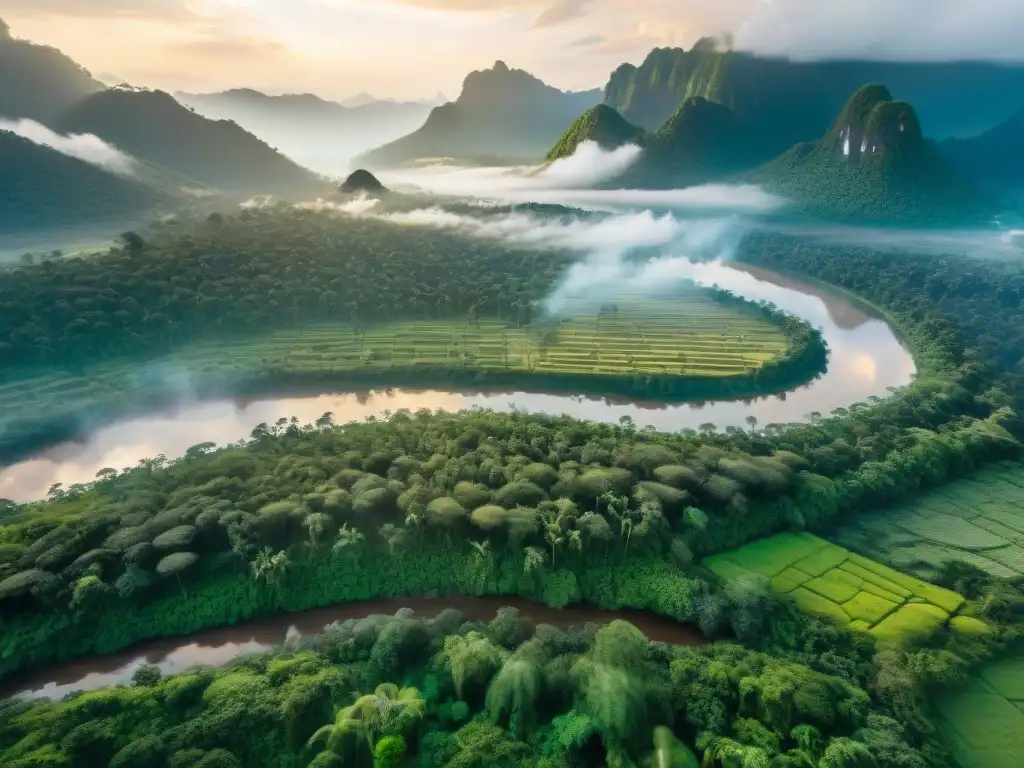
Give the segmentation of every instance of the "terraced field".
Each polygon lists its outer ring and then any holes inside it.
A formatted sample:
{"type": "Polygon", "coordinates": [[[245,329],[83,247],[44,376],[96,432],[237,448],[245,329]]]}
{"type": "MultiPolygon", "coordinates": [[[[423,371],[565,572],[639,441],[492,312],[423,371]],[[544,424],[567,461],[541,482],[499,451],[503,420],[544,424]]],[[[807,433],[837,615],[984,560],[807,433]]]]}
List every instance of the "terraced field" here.
{"type": "Polygon", "coordinates": [[[969,477],[926,492],[901,507],[859,514],[854,521],[842,527],[832,538],[841,545],[899,569],[927,578],[946,560],[960,560],[969,562],[997,577],[1008,578],[1024,575],[1024,466],[1014,462],[1005,462],[995,467],[974,473],[969,477]]]}
{"type": "Polygon", "coordinates": [[[200,371],[226,365],[237,370],[274,368],[292,371],[386,370],[414,366],[464,367],[483,370],[621,375],[635,373],[663,373],[694,376],[729,376],[745,374],[784,354],[788,343],[780,329],[758,317],[731,309],[701,295],[686,298],[643,301],[632,299],[587,312],[570,305],[563,318],[518,328],[497,320],[445,320],[390,323],[361,328],[343,324],[313,326],[299,330],[289,330],[247,340],[206,345],[174,358],[175,362],[200,371]]]}
{"type": "Polygon", "coordinates": [[[965,690],[943,694],[936,699],[937,729],[960,768],[1019,768],[1024,760],[1021,751],[1021,735],[1024,731],[1024,656],[990,663],[981,668],[970,680],[965,690]]]}
{"type": "Polygon", "coordinates": [[[711,376],[739,375],[755,369],[785,353],[787,346],[786,338],[778,328],[760,317],[730,308],[699,294],[670,299],[643,299],[627,297],[605,304],[599,311],[587,310],[579,303],[569,304],[563,319],[556,325],[541,324],[529,330],[531,356],[526,362],[529,368],[537,371],[626,374],[635,372],[711,376]]]}
{"type": "Polygon", "coordinates": [[[738,549],[706,558],[703,564],[723,579],[756,572],[769,578],[775,591],[791,596],[803,611],[873,633],[881,644],[897,645],[948,623],[957,632],[987,632],[987,625],[975,619],[957,614],[966,602],[961,595],[894,570],[808,533],[784,533],[746,545],[738,549]]]}
{"type": "Polygon", "coordinates": [[[72,411],[78,412],[123,398],[187,392],[194,382],[214,382],[229,389],[231,381],[267,377],[360,376],[421,369],[451,369],[472,372],[563,374],[617,377],[648,374],[667,374],[724,381],[753,371],[786,353],[789,343],[783,330],[752,311],[730,308],[704,293],[685,297],[650,300],[627,297],[597,309],[571,304],[560,318],[522,327],[495,320],[406,321],[362,327],[341,323],[315,325],[244,338],[205,342],[155,361],[100,364],[78,374],[59,371],[0,384],[0,433],[72,411]]]}

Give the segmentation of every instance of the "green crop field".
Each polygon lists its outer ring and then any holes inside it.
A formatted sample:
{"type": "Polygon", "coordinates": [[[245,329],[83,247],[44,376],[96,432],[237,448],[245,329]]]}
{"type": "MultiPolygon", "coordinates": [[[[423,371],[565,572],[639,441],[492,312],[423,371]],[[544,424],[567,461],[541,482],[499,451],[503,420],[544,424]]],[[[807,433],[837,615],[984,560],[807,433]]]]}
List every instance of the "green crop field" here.
{"type": "Polygon", "coordinates": [[[982,667],[970,680],[966,690],[942,694],[936,698],[937,729],[960,768],[1015,768],[1021,765],[1020,734],[1024,732],[1024,656],[990,663],[982,667]]]}
{"type": "Polygon", "coordinates": [[[361,376],[418,369],[447,369],[525,374],[579,374],[591,376],[629,376],[637,374],[665,374],[723,380],[747,374],[786,353],[789,341],[781,328],[752,311],[725,306],[707,294],[697,293],[678,298],[644,300],[627,296],[599,308],[570,304],[559,318],[521,327],[492,319],[405,321],[359,327],[346,323],[322,324],[252,336],[204,342],[156,360],[102,363],[76,374],[61,371],[0,383],[0,429],[16,421],[24,422],[104,403],[129,395],[136,396],[198,381],[229,382],[278,375],[294,377],[357,374],[361,376]]]}
{"type": "Polygon", "coordinates": [[[927,578],[944,562],[955,559],[969,562],[997,577],[1012,578],[1024,575],[1024,466],[1014,462],[1005,462],[995,467],[977,472],[969,477],[926,492],[901,507],[859,514],[855,520],[843,526],[832,538],[841,545],[899,569],[927,578]]]}
{"type": "Polygon", "coordinates": [[[784,533],[746,545],[738,549],[706,558],[703,564],[720,577],[726,579],[748,573],[757,573],[769,578],[775,591],[791,596],[800,608],[810,613],[871,632],[880,642],[897,645],[906,640],[947,624],[957,631],[972,632],[987,632],[986,624],[970,617],[956,615],[965,602],[961,595],[894,570],[808,533],[784,533]]]}

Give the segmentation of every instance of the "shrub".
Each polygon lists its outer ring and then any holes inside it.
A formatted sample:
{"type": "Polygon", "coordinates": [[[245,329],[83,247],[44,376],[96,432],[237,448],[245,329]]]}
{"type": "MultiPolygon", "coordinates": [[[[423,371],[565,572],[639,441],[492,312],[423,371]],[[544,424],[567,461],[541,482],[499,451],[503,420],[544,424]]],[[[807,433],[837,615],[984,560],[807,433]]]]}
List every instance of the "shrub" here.
{"type": "Polygon", "coordinates": [[[453,498],[447,496],[432,500],[426,507],[427,514],[426,518],[429,525],[445,527],[451,527],[467,517],[468,511],[453,498]]]}
{"type": "Polygon", "coordinates": [[[594,500],[609,492],[619,495],[627,495],[632,487],[633,483],[633,474],[627,470],[619,468],[601,468],[599,469],[590,469],[574,479],[573,486],[576,493],[587,499],[594,500]]]}
{"type": "Polygon", "coordinates": [[[197,554],[190,552],[178,552],[168,555],[160,560],[156,567],[156,573],[163,577],[179,574],[192,566],[198,561],[199,557],[197,554]]]}
{"type": "Polygon", "coordinates": [[[452,494],[456,501],[466,509],[474,509],[486,505],[491,499],[491,491],[484,485],[467,481],[460,481],[453,489],[452,494]]]}
{"type": "Polygon", "coordinates": [[[546,493],[538,486],[531,482],[521,480],[507,484],[495,493],[494,500],[496,504],[509,509],[519,506],[526,507],[535,507],[548,498],[546,493]]]}
{"type": "Polygon", "coordinates": [[[183,525],[171,529],[161,534],[154,539],[152,543],[154,548],[161,552],[168,552],[184,550],[191,546],[197,535],[197,527],[190,525],[183,525]]]}

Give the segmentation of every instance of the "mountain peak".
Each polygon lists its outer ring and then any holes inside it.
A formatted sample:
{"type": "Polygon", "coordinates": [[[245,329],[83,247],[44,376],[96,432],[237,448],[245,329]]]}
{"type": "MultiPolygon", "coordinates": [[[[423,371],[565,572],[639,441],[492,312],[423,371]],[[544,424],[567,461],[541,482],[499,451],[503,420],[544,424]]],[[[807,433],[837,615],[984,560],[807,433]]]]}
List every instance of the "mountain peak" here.
{"type": "Polygon", "coordinates": [[[551,161],[574,154],[581,143],[592,140],[605,150],[615,149],[625,144],[638,141],[644,134],[642,129],[628,122],[615,109],[604,104],[598,104],[585,111],[562,136],[548,152],[546,159],[551,161]]]}
{"type": "Polygon", "coordinates": [[[864,156],[890,152],[913,152],[924,147],[924,140],[919,119],[913,106],[906,102],[894,100],[888,88],[879,84],[871,84],[859,88],[847,102],[833,126],[828,137],[836,149],[854,165],[864,156]]]}
{"type": "Polygon", "coordinates": [[[350,174],[340,188],[341,192],[347,194],[370,193],[379,193],[388,191],[384,185],[371,173],[364,169],[359,169],[350,174]]]}
{"type": "Polygon", "coordinates": [[[497,60],[493,67],[493,71],[498,72],[508,72],[509,68],[505,62],[501,60],[497,60]]]}
{"type": "Polygon", "coordinates": [[[341,105],[350,108],[356,108],[368,105],[377,101],[376,97],[366,92],[362,92],[341,101],[341,105]]]}
{"type": "Polygon", "coordinates": [[[799,209],[827,218],[886,223],[921,224],[978,221],[988,214],[991,201],[950,169],[924,138],[917,113],[909,103],[892,100],[890,91],[880,84],[861,87],[850,97],[827,133],[816,141],[799,144],[753,173],[751,178],[769,191],[787,198],[799,209]]]}

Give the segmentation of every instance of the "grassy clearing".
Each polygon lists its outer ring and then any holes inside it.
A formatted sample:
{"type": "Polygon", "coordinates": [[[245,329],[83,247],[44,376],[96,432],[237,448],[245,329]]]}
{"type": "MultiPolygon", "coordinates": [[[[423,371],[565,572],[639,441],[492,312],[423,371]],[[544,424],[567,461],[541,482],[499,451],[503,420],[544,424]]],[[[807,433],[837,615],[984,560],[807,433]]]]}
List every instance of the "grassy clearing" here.
{"type": "Polygon", "coordinates": [[[1024,656],[990,663],[978,671],[965,690],[945,694],[938,697],[935,704],[938,717],[937,730],[943,737],[959,768],[1016,768],[1021,765],[1021,734],[1024,730],[1024,656]]]}
{"type": "Polygon", "coordinates": [[[839,530],[833,538],[843,546],[923,578],[930,578],[941,564],[952,559],[967,561],[997,577],[1012,578],[1024,575],[1024,466],[1015,462],[1006,463],[974,473],[969,477],[927,492],[901,507],[872,513],[863,513],[839,530]]]}
{"type": "Polygon", "coordinates": [[[962,596],[887,567],[808,533],[784,533],[705,559],[704,564],[723,579],[747,573],[758,573],[770,579],[774,590],[792,597],[800,608],[810,613],[871,632],[884,644],[897,645],[946,625],[954,617],[953,628],[958,631],[986,631],[986,625],[969,617],[954,616],[964,603],[962,596]]]}

